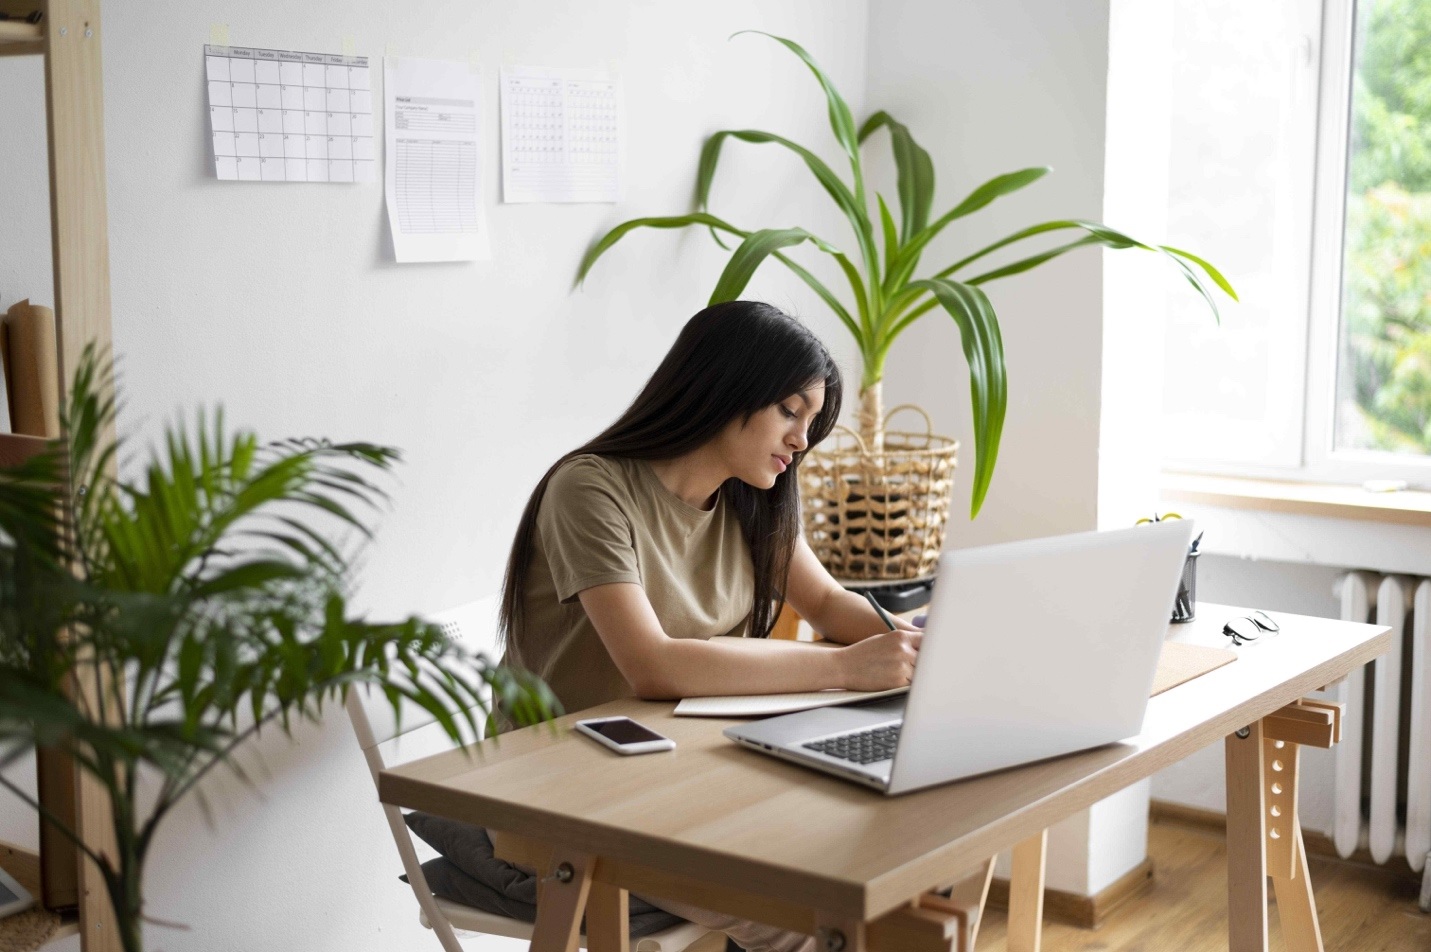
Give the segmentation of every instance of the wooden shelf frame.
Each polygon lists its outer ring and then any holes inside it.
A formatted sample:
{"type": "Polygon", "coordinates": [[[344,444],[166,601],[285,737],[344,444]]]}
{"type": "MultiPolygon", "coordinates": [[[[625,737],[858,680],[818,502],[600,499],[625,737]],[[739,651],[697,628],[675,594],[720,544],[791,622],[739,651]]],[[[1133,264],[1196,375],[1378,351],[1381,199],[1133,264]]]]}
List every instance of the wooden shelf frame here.
{"type": "Polygon", "coordinates": [[[16,466],[43,450],[47,443],[44,438],[20,434],[0,433],[0,469],[16,466]]]}
{"type": "MultiPolygon", "coordinates": [[[[40,892],[40,858],[38,853],[0,840],[0,866],[33,895],[38,896],[40,892]]],[[[45,942],[49,944],[79,933],[79,924],[76,917],[62,917],[59,925],[45,942]]],[[[5,922],[0,919],[0,937],[4,936],[5,922]]]]}
{"type": "MultiPolygon", "coordinates": [[[[0,55],[41,55],[44,69],[54,291],[60,386],[71,380],[85,347],[92,342],[104,353],[111,348],[110,284],[103,113],[102,36],[99,0],[0,0],[0,11],[21,16],[37,8],[42,14],[37,25],[20,20],[0,21],[0,55]]],[[[41,783],[41,798],[49,806],[72,804],[73,827],[85,844],[96,852],[114,854],[114,836],[108,800],[101,784],[71,769],[57,794],[41,783]]],[[[74,894],[77,898],[81,947],[86,952],[119,952],[120,945],[104,884],[96,867],[86,860],[74,862],[74,894]]],[[[35,447],[23,437],[8,436],[0,444],[0,453],[30,453],[35,447]]],[[[51,855],[36,856],[48,881],[50,869],[68,870],[69,858],[58,865],[51,855]]]]}
{"type": "Polygon", "coordinates": [[[44,53],[44,31],[41,24],[32,24],[24,21],[6,20],[0,22],[0,56],[19,55],[36,55],[44,53]]]}

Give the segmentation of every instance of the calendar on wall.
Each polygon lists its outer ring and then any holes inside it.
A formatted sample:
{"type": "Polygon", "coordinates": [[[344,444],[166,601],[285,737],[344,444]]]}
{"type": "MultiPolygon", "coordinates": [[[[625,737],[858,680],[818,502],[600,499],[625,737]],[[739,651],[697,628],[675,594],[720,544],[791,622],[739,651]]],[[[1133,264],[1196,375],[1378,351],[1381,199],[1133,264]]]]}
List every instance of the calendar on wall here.
{"type": "Polygon", "coordinates": [[[205,45],[205,56],[210,120],[216,176],[221,180],[335,182],[369,182],[376,181],[371,77],[367,57],[205,45]]]}
{"type": "Polygon", "coordinates": [[[621,198],[622,100],[620,80],[603,71],[528,67],[504,67],[501,72],[502,185],[504,202],[615,202],[621,198]]]}

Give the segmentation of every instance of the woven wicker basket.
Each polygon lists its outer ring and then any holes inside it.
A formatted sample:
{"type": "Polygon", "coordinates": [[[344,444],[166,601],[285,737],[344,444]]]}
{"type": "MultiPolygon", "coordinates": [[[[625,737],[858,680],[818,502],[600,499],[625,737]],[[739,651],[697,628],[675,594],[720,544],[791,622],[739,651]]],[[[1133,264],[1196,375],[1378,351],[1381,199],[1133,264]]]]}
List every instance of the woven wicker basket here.
{"type": "Polygon", "coordinates": [[[816,556],[838,580],[912,580],[933,575],[942,546],[949,512],[958,443],[951,438],[934,435],[928,414],[915,405],[900,405],[887,414],[884,451],[870,453],[857,433],[840,425],[828,443],[808,453],[799,467],[805,534],[816,556]],[[903,409],[920,413],[927,427],[924,433],[888,431],[888,421],[903,409]]]}

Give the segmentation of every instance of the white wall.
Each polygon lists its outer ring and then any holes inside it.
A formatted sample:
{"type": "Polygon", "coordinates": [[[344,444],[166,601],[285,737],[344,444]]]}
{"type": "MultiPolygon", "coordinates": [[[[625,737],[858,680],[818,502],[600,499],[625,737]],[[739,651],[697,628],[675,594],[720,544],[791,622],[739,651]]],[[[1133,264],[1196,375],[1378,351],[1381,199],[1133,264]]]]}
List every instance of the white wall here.
{"type": "MultiPolygon", "coordinates": [[[[1029,166],[1050,165],[1055,170],[1042,180],[954,224],[926,252],[921,273],[933,273],[960,257],[1031,224],[1059,218],[1101,219],[1104,213],[1105,123],[1108,108],[1110,3],[1033,0],[995,4],[886,0],[871,9],[868,105],[892,112],[933,155],[937,186],[935,216],[956,204],[973,188],[996,175],[1029,166]]],[[[961,439],[961,465],[949,531],[958,546],[1092,529],[1097,524],[1103,346],[1103,263],[1099,251],[1081,250],[1020,276],[984,286],[1000,317],[1008,365],[1009,403],[999,462],[983,510],[975,523],[967,520],[973,445],[967,372],[956,327],[941,311],[932,312],[897,343],[887,367],[885,405],[916,401],[930,411],[938,431],[961,439]]],[[[1146,784],[1141,784],[1055,827],[1050,834],[1048,881],[1052,888],[1082,894],[1096,893],[1144,859],[1146,839],[1146,784]]],[[[1034,242],[1023,254],[1031,254],[1050,244],[1034,242]]],[[[882,190],[893,196],[892,175],[882,190]]]]}
{"type": "MultiPolygon", "coordinates": [[[[622,410],[689,316],[702,306],[725,258],[702,232],[635,234],[609,254],[581,293],[569,289],[579,257],[595,235],[625,218],[687,210],[702,137],[720,127],[767,127],[833,158],[822,95],[803,65],[767,39],[728,35],[752,27],[799,39],[821,61],[858,110],[864,101],[866,0],[678,4],[653,0],[548,0],[538,3],[330,0],[302,4],[112,0],[104,6],[103,42],[114,336],[127,404],[119,424],[127,436],[150,440],[177,410],[222,401],[231,420],[268,437],[315,435],[390,443],[407,452],[390,513],[366,562],[359,597],[378,616],[441,610],[495,591],[518,513],[537,477],[556,456],[590,436],[622,410]],[[222,184],[213,178],[208,154],[202,50],[214,23],[226,23],[234,45],[337,52],[350,35],[359,54],[398,53],[479,61],[484,70],[484,188],[495,260],[479,264],[398,266],[390,261],[380,186],[222,184]],[[502,64],[616,66],[625,80],[628,123],[626,198],[620,205],[499,206],[495,70],[502,64]]],[[[212,828],[192,801],[168,821],[148,871],[149,913],[190,925],[187,933],[152,928],[153,944],[166,949],[411,949],[434,941],[420,930],[351,731],[339,712],[291,744],[273,732],[253,748],[266,769],[253,792],[223,778],[207,785],[212,828]]],[[[0,170],[0,308],[23,296],[51,302],[42,101],[38,62],[0,58],[0,170]]],[[[775,149],[733,144],[715,194],[716,208],[738,224],[801,225],[844,239],[822,193],[798,161],[775,149]]],[[[854,373],[842,330],[799,283],[772,272],[749,291],[805,316],[854,373]]],[[[0,796],[0,837],[33,843],[33,826],[23,808],[0,796]]]]}
{"type": "MultiPolygon", "coordinates": [[[[1163,353],[1167,282],[1178,280],[1168,263],[1138,249],[1103,253],[1104,313],[1098,493],[1098,528],[1123,528],[1156,511],[1161,460],[1159,441],[1148,437],[1158,432],[1162,421],[1163,361],[1147,355],[1163,353]]],[[[1110,19],[1107,142],[1104,223],[1144,241],[1167,241],[1171,113],[1165,108],[1170,84],[1168,46],[1172,41],[1172,10],[1170,4],[1113,0],[1110,19]]]]}
{"type": "MultiPolygon", "coordinates": [[[[1036,0],[1001,3],[941,3],[928,0],[886,0],[871,8],[868,105],[891,111],[933,155],[937,182],[936,215],[954,206],[976,186],[999,174],[1030,166],[1051,165],[1055,171],[1031,186],[951,225],[925,254],[921,273],[932,273],[973,251],[1035,222],[1070,217],[1097,219],[1102,215],[1109,8],[1107,0],[1076,3],[1036,0]]],[[[969,545],[1094,528],[1097,500],[1102,303],[1101,259],[1098,251],[1082,250],[1026,274],[984,286],[998,312],[1007,356],[1009,401],[1000,459],[982,512],[973,524],[967,520],[973,450],[967,370],[954,323],[940,311],[931,312],[896,343],[886,373],[886,406],[915,401],[931,412],[937,429],[961,440],[961,465],[950,522],[955,544],[969,545]]],[[[892,175],[882,191],[894,196],[892,175]]]]}

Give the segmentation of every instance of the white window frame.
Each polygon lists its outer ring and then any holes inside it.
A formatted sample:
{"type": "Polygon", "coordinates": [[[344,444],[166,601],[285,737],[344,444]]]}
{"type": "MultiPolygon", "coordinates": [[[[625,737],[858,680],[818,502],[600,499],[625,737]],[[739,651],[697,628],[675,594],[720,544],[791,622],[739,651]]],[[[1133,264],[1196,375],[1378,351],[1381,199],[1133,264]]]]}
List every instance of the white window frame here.
{"type": "MultiPolygon", "coordinates": [[[[1267,412],[1259,419],[1233,420],[1210,415],[1162,413],[1164,468],[1172,471],[1300,479],[1305,462],[1305,436],[1309,324],[1316,162],[1315,153],[1319,143],[1322,72],[1318,57],[1318,35],[1323,28],[1324,6],[1321,0],[1295,0],[1286,4],[1301,38],[1288,47],[1288,54],[1306,67],[1305,84],[1296,84],[1289,90],[1295,99],[1288,100],[1283,159],[1289,172],[1276,186],[1286,199],[1278,204],[1286,209],[1283,227],[1271,237],[1287,283],[1280,305],[1266,316],[1269,348],[1275,340],[1276,352],[1268,364],[1269,383],[1267,412]],[[1296,156],[1310,153],[1313,159],[1296,164],[1296,156]]],[[[1224,310],[1223,329],[1239,319],[1236,304],[1224,310]]],[[[1169,289],[1168,296],[1185,294],[1188,289],[1180,284],[1169,289]]]]}
{"type": "Polygon", "coordinates": [[[1291,466],[1257,465],[1244,462],[1170,460],[1167,469],[1257,477],[1354,484],[1370,480],[1401,479],[1418,488],[1431,488],[1431,456],[1411,456],[1389,452],[1333,450],[1333,440],[1345,246],[1346,197],[1356,0],[1323,0],[1319,43],[1317,123],[1312,195],[1311,262],[1306,300],[1306,339],[1283,342],[1288,347],[1303,348],[1304,380],[1299,464],[1291,466]]]}
{"type": "Polygon", "coordinates": [[[1349,148],[1355,12],[1353,0],[1326,0],[1324,8],[1322,86],[1318,144],[1314,239],[1304,454],[1304,471],[1308,479],[1329,482],[1359,482],[1371,479],[1401,479],[1418,484],[1431,480],[1431,456],[1417,457],[1386,452],[1333,450],[1333,443],[1345,238],[1346,180],[1349,148]]]}

